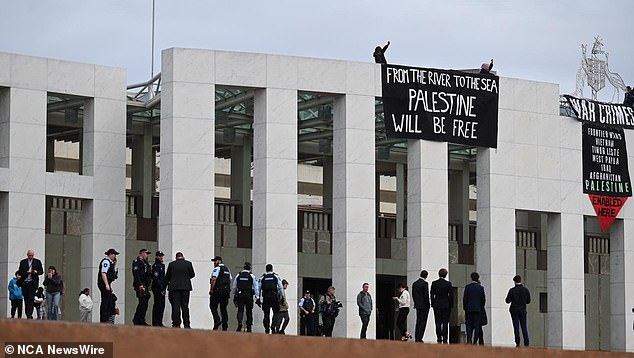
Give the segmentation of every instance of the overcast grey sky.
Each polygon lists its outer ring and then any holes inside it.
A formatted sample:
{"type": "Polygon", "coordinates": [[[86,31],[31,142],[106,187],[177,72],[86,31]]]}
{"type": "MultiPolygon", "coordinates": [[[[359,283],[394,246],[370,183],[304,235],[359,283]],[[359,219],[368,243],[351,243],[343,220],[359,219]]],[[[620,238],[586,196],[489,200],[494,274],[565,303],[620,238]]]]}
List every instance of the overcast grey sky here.
{"type": "MultiPolygon", "coordinates": [[[[592,46],[594,35],[603,38],[604,50],[610,53],[610,70],[619,73],[627,84],[634,84],[634,44],[633,40],[634,0],[573,0],[427,1],[347,1],[337,0],[301,1],[268,1],[156,0],[156,58],[160,63],[160,50],[171,47],[188,47],[279,54],[372,62],[373,48],[390,40],[391,45],[386,55],[388,62],[414,66],[453,69],[474,68],[494,57],[498,75],[557,83],[562,93],[574,92],[577,70],[581,61],[580,43],[592,46]]],[[[127,68],[129,83],[145,80],[150,76],[152,0],[0,0],[0,51],[100,64],[127,68]]],[[[613,89],[609,86],[598,94],[601,100],[611,100],[613,89]]]]}

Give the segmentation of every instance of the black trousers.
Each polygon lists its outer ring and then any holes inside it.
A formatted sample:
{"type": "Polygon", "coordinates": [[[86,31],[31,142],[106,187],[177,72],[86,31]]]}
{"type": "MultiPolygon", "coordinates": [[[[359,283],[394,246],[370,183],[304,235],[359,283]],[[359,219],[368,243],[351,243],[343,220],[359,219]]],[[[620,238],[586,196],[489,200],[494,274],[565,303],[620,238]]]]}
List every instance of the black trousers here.
{"type": "Polygon", "coordinates": [[[190,291],[182,290],[176,290],[172,291],[169,291],[168,299],[172,307],[172,327],[180,327],[181,321],[181,313],[182,315],[182,322],[185,328],[190,328],[189,300],[190,296],[190,291]]]}
{"type": "Polygon", "coordinates": [[[214,292],[210,297],[210,309],[213,317],[214,323],[213,330],[218,329],[221,325],[223,331],[226,331],[228,327],[228,315],[227,308],[229,300],[230,293],[228,292],[214,292]],[[220,316],[218,313],[218,307],[220,307],[220,316]]]}
{"type": "Polygon", "coordinates": [[[448,330],[450,315],[450,308],[434,308],[435,322],[436,327],[437,343],[448,343],[449,338],[448,335],[448,330]]]}
{"type": "Polygon", "coordinates": [[[244,311],[246,311],[246,323],[247,331],[250,332],[253,324],[253,310],[254,304],[252,296],[248,297],[239,297],[237,300],[238,305],[237,306],[237,320],[240,327],[243,323],[244,311]]]}
{"type": "Polygon", "coordinates": [[[17,314],[18,318],[22,318],[22,312],[23,300],[21,299],[13,299],[15,300],[10,300],[11,302],[11,318],[14,318],[17,310],[17,314]]]}
{"type": "Polygon", "coordinates": [[[110,291],[105,289],[104,285],[99,284],[98,287],[101,295],[100,312],[100,323],[109,323],[110,317],[114,315],[114,311],[113,306],[114,305],[113,298],[113,293],[110,291]]]}
{"type": "Polygon", "coordinates": [[[415,336],[415,342],[422,342],[427,323],[429,311],[429,308],[425,308],[421,309],[416,309],[416,313],[415,336]]]}
{"type": "Polygon", "coordinates": [[[323,327],[322,334],[327,337],[331,337],[334,327],[335,322],[335,318],[334,314],[330,313],[322,313],[322,317],[323,327]]]}
{"type": "Polygon", "coordinates": [[[407,317],[409,313],[409,307],[403,307],[399,308],[398,313],[396,325],[400,332],[401,339],[402,338],[407,336],[407,317]]]}
{"type": "Polygon", "coordinates": [[[367,332],[367,328],[369,324],[370,318],[370,314],[360,314],[360,317],[362,322],[362,326],[360,334],[360,339],[366,339],[367,332]]]}
{"type": "Polygon", "coordinates": [[[313,314],[308,314],[310,315],[302,316],[300,319],[300,335],[303,336],[314,336],[315,334],[315,315],[313,314]]]}
{"type": "Polygon", "coordinates": [[[154,297],[154,301],[152,311],[152,326],[162,326],[163,317],[165,305],[165,292],[157,291],[153,291],[154,297]]]}
{"type": "Polygon", "coordinates": [[[270,331],[271,322],[275,323],[279,314],[280,307],[278,298],[276,293],[272,295],[263,295],[262,307],[264,314],[263,323],[266,333],[269,333],[270,331]],[[273,317],[270,316],[272,310],[273,312],[273,317]]]}
{"type": "Polygon", "coordinates": [[[482,335],[481,316],[481,312],[465,312],[466,337],[467,343],[472,344],[476,344],[482,335]]]}
{"type": "Polygon", "coordinates": [[[35,294],[37,289],[37,285],[32,281],[28,282],[24,282],[22,288],[22,292],[24,300],[25,310],[25,314],[28,319],[33,319],[34,302],[35,294]]]}
{"type": "Polygon", "coordinates": [[[136,287],[135,291],[138,299],[138,303],[136,309],[133,319],[133,324],[139,325],[140,324],[146,324],[146,315],[148,307],[150,295],[149,291],[145,290],[142,291],[136,287]]]}

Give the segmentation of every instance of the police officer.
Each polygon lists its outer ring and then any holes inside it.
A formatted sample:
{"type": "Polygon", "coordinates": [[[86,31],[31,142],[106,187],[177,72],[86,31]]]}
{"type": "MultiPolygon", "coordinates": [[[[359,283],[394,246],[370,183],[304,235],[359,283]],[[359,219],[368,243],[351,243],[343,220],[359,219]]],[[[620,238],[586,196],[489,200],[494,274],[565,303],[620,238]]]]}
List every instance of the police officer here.
{"type": "Polygon", "coordinates": [[[147,249],[142,249],[139,251],[139,255],[132,263],[133,284],[138,300],[138,304],[133,319],[133,324],[136,325],[148,326],[148,325],[145,319],[150,295],[149,291],[152,280],[152,269],[147,260],[150,253],[147,249]]]}
{"type": "Polygon", "coordinates": [[[271,322],[270,311],[273,310],[273,322],[277,322],[280,309],[280,297],[285,299],[284,292],[281,278],[274,272],[272,264],[266,264],[266,271],[260,278],[260,292],[259,297],[262,297],[262,302],[256,300],[256,304],[260,305],[264,312],[263,323],[266,335],[270,333],[270,324],[271,322]]]}
{"type": "Polygon", "coordinates": [[[152,326],[162,326],[163,317],[165,305],[166,283],[165,274],[164,253],[161,251],[156,251],[155,256],[155,262],[152,266],[152,290],[154,297],[154,301],[152,313],[152,326]]]}
{"type": "Polygon", "coordinates": [[[236,331],[241,332],[244,312],[246,309],[246,332],[252,332],[253,317],[252,313],[254,304],[253,298],[255,294],[257,300],[258,298],[258,282],[255,276],[251,272],[251,265],[249,262],[245,262],[242,271],[238,274],[233,282],[233,288],[234,302],[237,307],[237,316],[238,326],[236,331]]]}
{"type": "Polygon", "coordinates": [[[212,261],[214,262],[214,269],[211,274],[209,295],[210,293],[210,309],[213,317],[214,323],[213,329],[216,330],[221,326],[223,331],[226,331],[228,327],[228,315],[227,308],[229,300],[231,288],[230,288],[232,277],[229,269],[224,265],[220,256],[215,256],[212,261]],[[218,306],[220,306],[220,310],[221,318],[218,314],[218,306]]]}
{"type": "Polygon", "coordinates": [[[101,295],[100,312],[100,323],[108,323],[111,316],[114,316],[114,295],[112,292],[112,283],[117,277],[117,273],[115,269],[116,255],[120,254],[112,247],[103,254],[107,255],[100,261],[99,265],[97,281],[97,285],[101,295]]]}
{"type": "Polygon", "coordinates": [[[305,336],[315,336],[315,313],[316,305],[313,299],[309,290],[305,290],[304,295],[300,300],[298,305],[300,313],[300,335],[305,336]]]}

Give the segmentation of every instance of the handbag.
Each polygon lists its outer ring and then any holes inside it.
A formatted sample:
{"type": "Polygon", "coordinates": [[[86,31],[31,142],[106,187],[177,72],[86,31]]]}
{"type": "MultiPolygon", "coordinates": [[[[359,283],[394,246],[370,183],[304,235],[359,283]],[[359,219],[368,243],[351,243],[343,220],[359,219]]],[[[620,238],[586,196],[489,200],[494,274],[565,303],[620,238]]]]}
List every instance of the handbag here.
{"type": "Polygon", "coordinates": [[[486,311],[484,308],[482,308],[480,320],[481,326],[484,326],[488,324],[488,319],[486,311]]]}

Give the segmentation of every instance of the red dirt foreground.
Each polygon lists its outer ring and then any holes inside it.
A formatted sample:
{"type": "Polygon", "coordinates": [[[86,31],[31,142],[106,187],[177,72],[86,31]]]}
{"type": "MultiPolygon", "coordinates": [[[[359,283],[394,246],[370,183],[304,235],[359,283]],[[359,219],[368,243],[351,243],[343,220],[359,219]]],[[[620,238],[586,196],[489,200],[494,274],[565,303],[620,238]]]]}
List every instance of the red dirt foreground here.
{"type": "Polygon", "coordinates": [[[174,357],[178,358],[195,357],[250,357],[269,358],[274,356],[283,357],[382,357],[467,357],[472,358],[487,357],[617,357],[621,356],[634,357],[634,354],[597,352],[569,351],[551,349],[479,347],[462,344],[448,345],[406,343],[393,341],[308,337],[282,336],[253,333],[220,332],[207,330],[189,330],[181,329],[92,324],[59,321],[59,322],[12,320],[0,320],[0,349],[4,350],[4,357],[107,357],[111,355],[67,354],[71,351],[63,351],[64,344],[55,345],[55,342],[82,342],[88,346],[97,342],[112,342],[113,357],[174,357]],[[43,355],[37,352],[38,347],[43,350],[43,355]],[[29,346],[27,342],[36,342],[40,345],[34,344],[29,346]],[[47,351],[53,345],[53,351],[47,351]]]}

